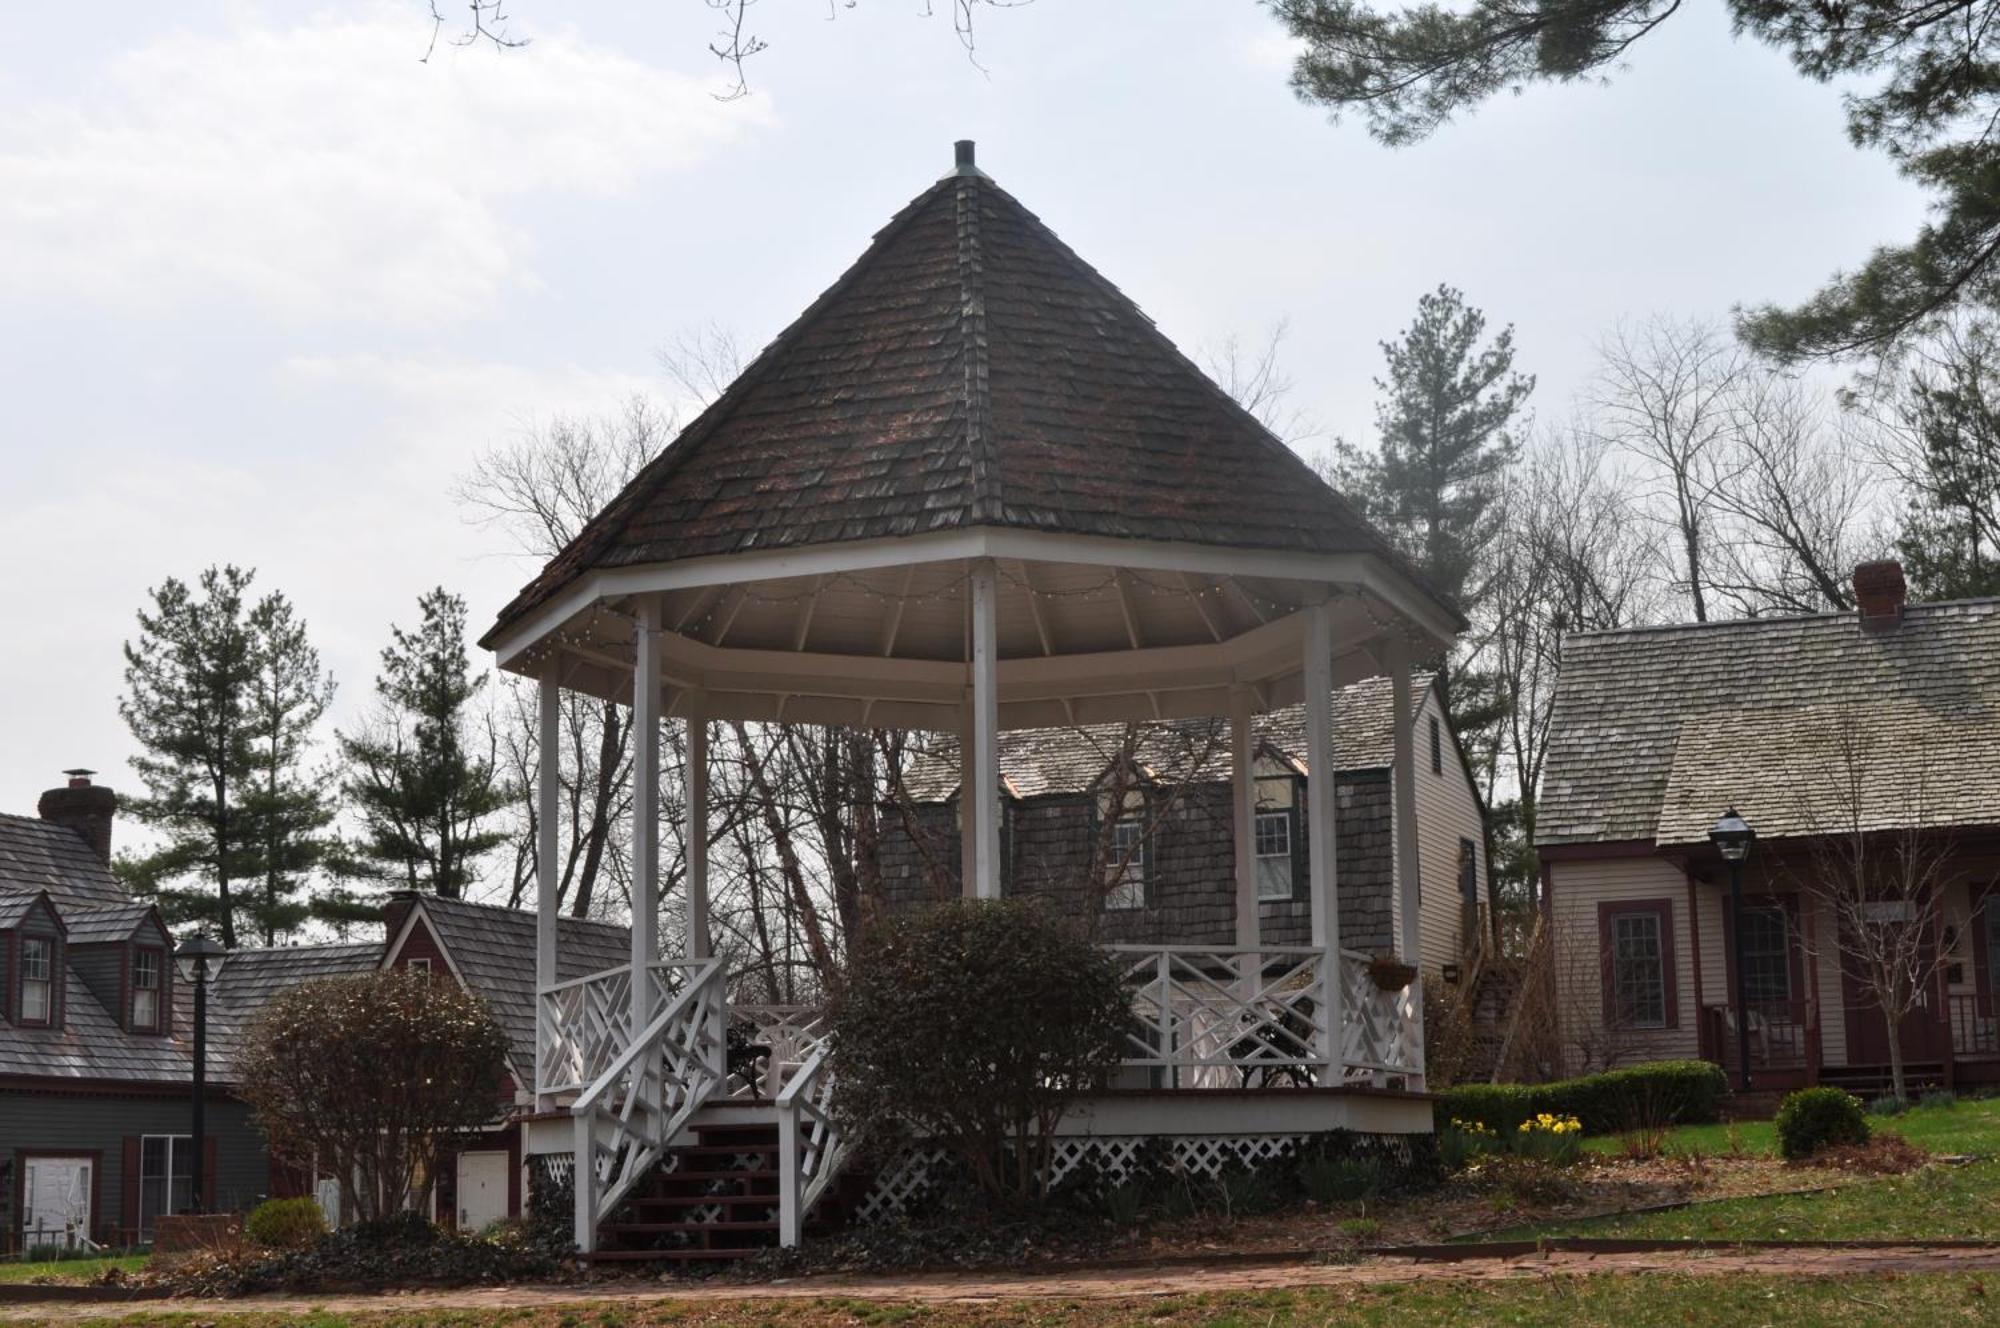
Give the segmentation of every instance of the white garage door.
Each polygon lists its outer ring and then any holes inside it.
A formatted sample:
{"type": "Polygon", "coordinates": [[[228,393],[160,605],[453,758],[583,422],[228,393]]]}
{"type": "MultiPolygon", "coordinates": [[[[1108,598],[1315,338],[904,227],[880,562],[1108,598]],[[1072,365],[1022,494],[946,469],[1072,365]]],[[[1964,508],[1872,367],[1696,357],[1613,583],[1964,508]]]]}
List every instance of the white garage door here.
{"type": "Polygon", "coordinates": [[[90,1158],[28,1157],[23,1164],[23,1245],[69,1245],[88,1237],[91,1219],[92,1163],[90,1158]]]}

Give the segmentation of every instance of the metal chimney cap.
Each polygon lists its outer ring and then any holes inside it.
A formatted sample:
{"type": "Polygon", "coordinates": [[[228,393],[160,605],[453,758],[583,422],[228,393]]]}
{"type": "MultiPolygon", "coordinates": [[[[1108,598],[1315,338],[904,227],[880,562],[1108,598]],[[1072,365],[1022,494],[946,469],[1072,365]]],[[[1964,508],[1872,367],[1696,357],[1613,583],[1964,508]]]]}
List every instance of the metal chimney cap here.
{"type": "Polygon", "coordinates": [[[989,178],[976,164],[976,145],[973,139],[961,139],[954,142],[954,168],[950,176],[966,176],[989,178]]]}

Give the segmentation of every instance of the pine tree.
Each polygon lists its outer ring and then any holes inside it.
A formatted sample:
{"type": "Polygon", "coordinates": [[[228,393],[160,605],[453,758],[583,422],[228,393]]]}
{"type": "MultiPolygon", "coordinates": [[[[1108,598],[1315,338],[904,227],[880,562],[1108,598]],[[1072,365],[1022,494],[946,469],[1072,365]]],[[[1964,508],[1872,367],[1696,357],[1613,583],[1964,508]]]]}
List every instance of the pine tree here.
{"type": "Polygon", "coordinates": [[[336,812],[334,771],[308,769],[314,730],[332,699],[335,689],[290,602],[278,592],[262,599],[249,616],[252,645],[252,670],[246,700],[250,769],[240,806],[248,854],[260,888],[243,899],[242,909],[266,945],[274,944],[316,912],[315,904],[299,897],[312,874],[326,861],[334,845],[329,830],[336,812]]]}
{"type": "Polygon", "coordinates": [[[1897,464],[1910,498],[1896,546],[1919,597],[1946,599],[2000,594],[2000,386],[1994,341],[1990,330],[1977,326],[1946,340],[1932,364],[1911,374],[1899,412],[1907,445],[1897,464]]]}
{"type": "Polygon", "coordinates": [[[507,840],[506,831],[485,826],[513,795],[500,776],[491,748],[483,758],[468,751],[468,708],[486,680],[472,675],[465,645],[465,600],[438,588],[419,598],[422,623],[413,632],[392,626],[392,644],[384,650],[376,687],[381,704],[379,714],[364,732],[340,738],[349,769],[345,787],[363,823],[364,837],[358,853],[372,876],[451,898],[460,898],[476,878],[476,860],[507,840]]]}
{"type": "Polygon", "coordinates": [[[296,898],[326,853],[325,830],[336,814],[329,780],[302,772],[315,727],[331,697],[333,687],[288,600],[276,591],[248,605],[254,571],[231,566],[205,569],[195,589],[172,577],[151,592],[152,605],[138,614],[139,636],[124,647],[126,692],[118,709],[143,751],[133,762],[148,795],[128,805],[135,816],[162,831],[165,842],[151,854],[119,860],[118,869],[136,892],[156,897],[171,921],[197,923],[234,948],[244,926],[268,944],[302,922],[308,906],[296,898]]]}
{"type": "Polygon", "coordinates": [[[1459,290],[1443,285],[1420,298],[1416,317],[1397,341],[1382,343],[1388,374],[1375,382],[1386,398],[1377,406],[1380,450],[1371,456],[1350,447],[1342,449],[1341,477],[1350,494],[1441,592],[1469,611],[1483,594],[1477,573],[1499,527],[1495,505],[1505,471],[1518,452],[1508,426],[1534,388],[1534,379],[1513,373],[1513,334],[1509,325],[1482,348],[1486,322],[1484,312],[1466,305],[1459,290]]]}

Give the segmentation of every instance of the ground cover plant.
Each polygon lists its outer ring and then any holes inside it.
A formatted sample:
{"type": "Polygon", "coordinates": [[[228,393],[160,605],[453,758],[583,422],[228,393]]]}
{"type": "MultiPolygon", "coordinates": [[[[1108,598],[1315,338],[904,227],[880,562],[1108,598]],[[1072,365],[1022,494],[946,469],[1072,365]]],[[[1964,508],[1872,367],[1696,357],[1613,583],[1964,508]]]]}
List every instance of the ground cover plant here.
{"type": "Polygon", "coordinates": [[[99,1257],[0,1261],[0,1284],[52,1282],[89,1282],[101,1280],[109,1276],[123,1276],[137,1272],[146,1266],[149,1256],[143,1253],[99,1257]]]}
{"type": "Polygon", "coordinates": [[[197,1252],[148,1270],[153,1281],[180,1296],[229,1297],[277,1291],[322,1292],[552,1280],[566,1273],[570,1265],[554,1248],[509,1230],[494,1238],[439,1229],[418,1214],[407,1213],[341,1228],[306,1244],[280,1249],[263,1248],[250,1243],[197,1252]]]}
{"type": "MultiPolygon", "coordinates": [[[[1983,1155],[2000,1153],[2000,1097],[1969,1099],[1935,1095],[1895,1116],[1891,1129],[1910,1143],[1939,1155],[1983,1155]]],[[[1777,1156],[1776,1130],[1772,1120],[1675,1126],[1665,1131],[1659,1151],[1676,1156],[1777,1156]]],[[[1623,1137],[1619,1132],[1585,1137],[1584,1148],[1601,1153],[1623,1152],[1623,1137]]]]}
{"type": "Polygon", "coordinates": [[[598,1299],[514,1309],[413,1307],[361,1312],[320,1309],[302,1317],[296,1310],[251,1306],[225,1311],[112,1313],[90,1322],[134,1328],[193,1328],[197,1323],[239,1328],[465,1328],[493,1324],[500,1328],[740,1328],[850,1328],[879,1325],[925,1328],[1113,1328],[1136,1324],[1173,1328],[1301,1328],[1332,1324],[1387,1328],[1426,1323],[1518,1325],[1522,1328],[1683,1328],[1688,1324],[1753,1324],[1792,1328],[1838,1322],[1845,1328],[1926,1328],[1990,1320],[1987,1280],[1975,1274],[1795,1278],[1747,1274],[1727,1276],[1654,1273],[1548,1277],[1510,1281],[1431,1280],[1398,1284],[1325,1286],[1164,1296],[1052,1296],[966,1302],[869,1299],[850,1294],[819,1297],[639,1301],[598,1299]]]}

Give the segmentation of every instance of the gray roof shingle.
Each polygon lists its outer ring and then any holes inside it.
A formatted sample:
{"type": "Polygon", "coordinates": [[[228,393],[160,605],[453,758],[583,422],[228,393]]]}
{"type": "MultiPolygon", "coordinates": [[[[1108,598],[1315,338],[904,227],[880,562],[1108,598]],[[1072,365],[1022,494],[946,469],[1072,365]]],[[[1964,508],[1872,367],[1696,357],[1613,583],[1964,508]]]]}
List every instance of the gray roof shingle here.
{"type": "Polygon", "coordinates": [[[72,904],[82,907],[103,905],[118,906],[130,903],[132,898],[102,859],[71,829],[35,818],[0,813],[0,890],[32,892],[45,889],[60,908],[72,904]]]}
{"type": "Polygon", "coordinates": [[[1640,840],[1669,844],[1701,843],[1716,815],[1732,804],[1765,836],[1822,833],[1856,810],[1832,791],[1837,767],[1865,775],[1860,818],[1870,827],[1917,823],[1954,827],[2000,823],[2000,598],[1909,605],[1895,630],[1867,633],[1851,613],[1579,634],[1568,639],[1556,692],[1549,752],[1538,805],[1537,842],[1546,845],[1640,840]]]}
{"type": "MultiPolygon", "coordinates": [[[[524,1083],[532,1076],[535,1056],[535,974],[537,914],[530,911],[423,895],[418,904],[468,988],[483,998],[509,1036],[513,1066],[524,1083]]],[[[557,929],[557,977],[561,982],[630,963],[630,929],[571,917],[561,918],[557,929]]]]}

